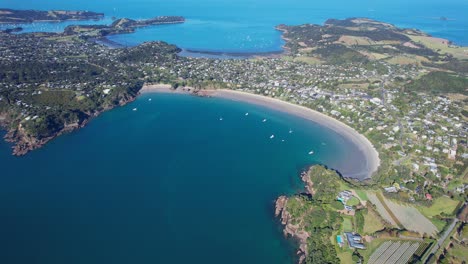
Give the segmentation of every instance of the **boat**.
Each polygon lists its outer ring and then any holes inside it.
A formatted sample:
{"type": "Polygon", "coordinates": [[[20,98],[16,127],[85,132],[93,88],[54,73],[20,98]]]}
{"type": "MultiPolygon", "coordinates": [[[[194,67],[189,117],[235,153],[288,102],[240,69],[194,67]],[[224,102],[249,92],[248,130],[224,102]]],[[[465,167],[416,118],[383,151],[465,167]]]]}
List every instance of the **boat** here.
{"type": "Polygon", "coordinates": [[[137,111],[137,108],[133,108],[133,111],[137,111]]]}
{"type": "Polygon", "coordinates": [[[266,122],[267,120],[268,119],[263,119],[262,122],[266,122]]]}
{"type": "Polygon", "coordinates": [[[272,135],[271,134],[270,139],[273,139],[274,137],[274,135],[272,135]]]}
{"type": "Polygon", "coordinates": [[[249,115],[248,111],[246,114],[245,112],[245,116],[248,116],[249,115]]]}
{"type": "Polygon", "coordinates": [[[219,118],[220,121],[224,121],[223,120],[222,116],[221,118],[219,118]]]}
{"type": "Polygon", "coordinates": [[[310,155],[314,154],[314,151],[311,150],[311,152],[310,150],[308,154],[310,155]]]}
{"type": "Polygon", "coordinates": [[[150,99],[149,97],[148,101],[152,101],[151,97],[150,99]]]}
{"type": "Polygon", "coordinates": [[[289,132],[289,134],[293,133],[293,130],[290,129],[289,132]]]}

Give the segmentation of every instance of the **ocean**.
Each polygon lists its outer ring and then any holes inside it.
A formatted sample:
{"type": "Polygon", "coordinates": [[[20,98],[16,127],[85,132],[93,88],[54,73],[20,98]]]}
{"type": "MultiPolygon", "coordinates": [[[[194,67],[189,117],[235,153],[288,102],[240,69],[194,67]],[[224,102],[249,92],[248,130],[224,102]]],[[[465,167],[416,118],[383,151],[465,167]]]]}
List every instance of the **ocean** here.
{"type": "MultiPolygon", "coordinates": [[[[297,173],[311,164],[326,164],[330,167],[359,158],[351,145],[338,135],[318,125],[284,113],[244,103],[217,98],[210,99],[170,94],[145,94],[130,104],[102,114],[83,129],[57,138],[42,148],[22,157],[11,157],[10,145],[0,140],[0,264],[58,263],[291,263],[296,256],[293,241],[284,239],[280,225],[274,217],[274,201],[279,195],[295,193],[303,189],[297,173]]],[[[438,1],[368,0],[356,2],[339,0],[323,1],[300,0],[282,1],[250,0],[228,1],[202,0],[197,1],[179,0],[168,1],[156,0],[61,1],[57,0],[0,0],[0,6],[8,8],[89,10],[106,13],[107,17],[98,23],[110,23],[111,17],[148,18],[161,15],[181,15],[187,18],[186,24],[158,26],[140,29],[135,34],[117,35],[111,39],[126,45],[135,45],[144,41],[163,40],[186,49],[228,52],[268,52],[280,50],[283,43],[273,26],[280,24],[323,23],[327,18],[370,17],[405,27],[418,28],[439,37],[447,38],[460,45],[468,45],[468,2],[459,0],[438,1]]],[[[60,31],[71,22],[23,24],[25,31],[60,31]]]]}
{"type": "MultiPolygon", "coordinates": [[[[392,23],[401,27],[417,28],[438,37],[446,38],[460,45],[468,45],[468,17],[465,12],[468,8],[468,1],[464,0],[417,0],[413,1],[399,0],[392,1],[382,0],[366,0],[357,2],[341,0],[320,1],[306,0],[247,0],[231,1],[201,0],[197,1],[189,0],[138,0],[134,1],[120,0],[96,1],[20,0],[0,0],[0,7],[23,9],[35,9],[48,10],[53,9],[88,10],[105,13],[107,18],[99,23],[109,24],[112,17],[124,17],[139,19],[163,15],[180,15],[187,18],[186,24],[157,26],[138,29],[135,34],[113,35],[110,39],[125,45],[136,45],[145,41],[161,40],[177,45],[181,48],[202,51],[208,51],[242,53],[250,53],[280,51],[283,44],[280,33],[273,28],[280,23],[293,25],[307,23],[321,24],[329,18],[367,17],[392,23]],[[440,20],[441,16],[448,20],[440,20]]],[[[32,25],[22,25],[26,32],[42,30],[53,31],[62,31],[70,22],[63,23],[39,23],[32,25]]],[[[9,27],[1,24],[0,28],[9,27]]]]}
{"type": "Polygon", "coordinates": [[[83,129],[57,138],[42,148],[22,157],[13,157],[7,143],[0,142],[0,212],[0,263],[141,263],[291,263],[295,256],[293,241],[284,239],[279,222],[274,217],[274,201],[279,195],[296,193],[304,189],[298,175],[301,170],[312,164],[326,164],[331,166],[356,157],[353,147],[337,134],[309,121],[280,112],[254,105],[217,98],[203,98],[187,95],[159,94],[143,94],[133,103],[102,114],[83,129]]]}

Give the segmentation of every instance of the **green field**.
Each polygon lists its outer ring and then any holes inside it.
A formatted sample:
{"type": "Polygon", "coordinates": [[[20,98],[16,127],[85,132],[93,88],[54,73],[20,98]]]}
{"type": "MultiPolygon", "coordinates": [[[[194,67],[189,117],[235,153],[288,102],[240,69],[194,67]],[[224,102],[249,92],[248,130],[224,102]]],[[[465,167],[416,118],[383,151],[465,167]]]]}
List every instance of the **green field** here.
{"type": "Polygon", "coordinates": [[[360,204],[360,202],[358,198],[354,197],[353,197],[347,201],[347,205],[352,206],[356,206],[360,204]]]}
{"type": "Polygon", "coordinates": [[[338,256],[340,260],[340,263],[344,264],[348,264],[355,263],[352,260],[352,253],[349,251],[342,251],[344,252],[340,252],[339,251],[338,256]]]}
{"type": "Polygon", "coordinates": [[[372,210],[368,210],[368,212],[364,215],[364,219],[365,219],[363,231],[367,234],[371,234],[377,231],[381,230],[385,227],[381,222],[378,215],[372,210]]]}
{"type": "Polygon", "coordinates": [[[355,190],[355,191],[361,200],[365,201],[369,200],[367,196],[367,192],[363,190],[355,190]]]}
{"type": "Polygon", "coordinates": [[[422,206],[418,208],[426,217],[431,218],[440,214],[443,213],[450,215],[453,214],[459,202],[451,199],[450,198],[446,196],[442,196],[442,197],[437,198],[433,201],[431,206],[429,207],[424,207],[422,206]]]}
{"type": "Polygon", "coordinates": [[[348,217],[343,217],[343,221],[342,226],[344,232],[352,232],[353,230],[353,228],[352,219],[348,217]]]}

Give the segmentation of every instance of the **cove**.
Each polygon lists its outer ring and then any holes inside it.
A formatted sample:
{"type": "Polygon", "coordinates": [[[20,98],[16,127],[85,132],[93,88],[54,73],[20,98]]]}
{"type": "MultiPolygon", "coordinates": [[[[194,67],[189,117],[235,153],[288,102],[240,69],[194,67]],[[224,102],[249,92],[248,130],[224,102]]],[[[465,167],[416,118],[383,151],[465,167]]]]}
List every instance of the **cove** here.
{"type": "Polygon", "coordinates": [[[0,207],[2,214],[0,221],[0,263],[280,263],[291,263],[295,257],[294,246],[282,236],[281,228],[274,218],[274,200],[278,195],[294,193],[303,189],[298,174],[306,166],[319,163],[329,165],[345,162],[348,157],[358,155],[344,138],[316,123],[260,106],[219,98],[205,98],[176,94],[144,94],[131,104],[102,114],[83,129],[60,137],[44,147],[20,158],[11,156],[9,146],[2,142],[0,146],[0,165],[2,169],[0,180],[0,207]],[[313,148],[314,155],[307,154],[313,148]]]}
{"type": "MultiPolygon", "coordinates": [[[[465,12],[468,8],[468,1],[462,0],[417,0],[413,1],[399,0],[392,1],[380,0],[364,0],[357,4],[351,1],[339,0],[322,1],[302,0],[285,1],[279,0],[250,0],[228,1],[201,0],[197,1],[179,0],[139,0],[135,1],[121,0],[97,1],[86,0],[82,1],[32,0],[2,0],[0,4],[3,8],[48,10],[52,9],[87,10],[106,13],[107,18],[97,23],[110,23],[112,17],[139,19],[165,15],[183,15],[188,21],[184,24],[179,25],[157,26],[139,29],[133,34],[111,36],[110,39],[125,45],[136,45],[146,41],[162,40],[178,46],[183,49],[210,52],[251,53],[280,51],[283,44],[279,33],[273,28],[279,24],[297,25],[307,23],[323,24],[329,18],[342,19],[352,17],[366,17],[394,24],[399,27],[416,28],[435,36],[448,39],[459,45],[468,45],[468,17],[465,12]],[[448,19],[443,21],[442,16],[448,19]]],[[[69,22],[64,23],[40,23],[21,25],[27,31],[61,31],[69,22]]],[[[9,25],[0,25],[1,30],[9,25]]],[[[73,24],[89,23],[77,21],[73,24]]]]}

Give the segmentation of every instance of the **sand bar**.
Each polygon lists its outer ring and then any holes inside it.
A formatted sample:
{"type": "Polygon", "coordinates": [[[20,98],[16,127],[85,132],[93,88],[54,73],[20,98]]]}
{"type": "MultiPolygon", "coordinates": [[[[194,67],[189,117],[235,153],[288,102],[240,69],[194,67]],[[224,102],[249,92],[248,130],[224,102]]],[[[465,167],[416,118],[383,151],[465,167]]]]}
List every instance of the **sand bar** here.
{"type": "MultiPolygon", "coordinates": [[[[332,168],[337,170],[345,177],[349,177],[362,180],[371,177],[377,170],[380,164],[379,156],[377,151],[370,141],[365,137],[349,126],[331,117],[314,110],[277,99],[241,91],[227,90],[222,89],[218,90],[204,90],[202,94],[236,101],[240,101],[258,105],[294,115],[312,121],[332,130],[351,142],[363,155],[363,160],[359,160],[360,166],[353,166],[353,164],[344,164],[342,168],[332,168]]],[[[194,90],[188,86],[187,88],[174,90],[168,85],[146,85],[142,88],[141,93],[159,92],[168,93],[189,93],[189,89],[194,90]]],[[[357,161],[349,161],[349,163],[354,163],[357,161]]]]}

